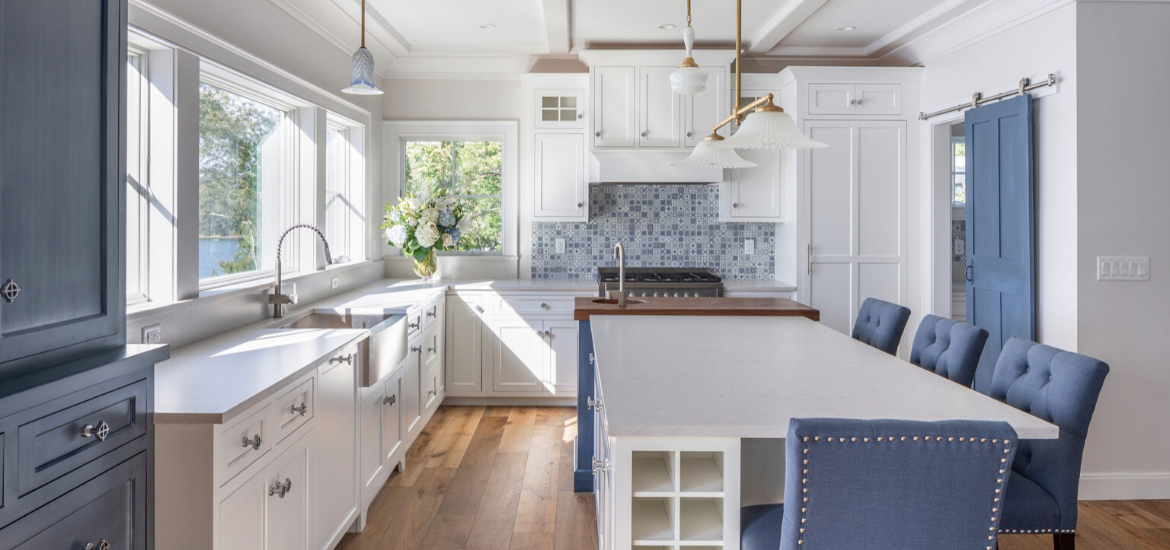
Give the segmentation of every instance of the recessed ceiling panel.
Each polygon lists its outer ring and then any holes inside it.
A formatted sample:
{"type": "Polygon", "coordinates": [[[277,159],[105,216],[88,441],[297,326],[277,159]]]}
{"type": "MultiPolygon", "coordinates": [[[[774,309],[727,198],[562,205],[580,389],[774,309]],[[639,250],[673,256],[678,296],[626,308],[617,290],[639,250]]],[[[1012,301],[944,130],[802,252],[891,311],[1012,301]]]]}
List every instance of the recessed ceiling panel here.
{"type": "Polygon", "coordinates": [[[780,42],[779,47],[822,48],[863,48],[941,5],[946,4],[948,0],[830,0],[780,42]],[[842,27],[856,27],[850,31],[836,30],[842,27]]]}
{"type": "Polygon", "coordinates": [[[540,0],[367,0],[369,6],[378,12],[410,45],[412,50],[438,49],[447,50],[481,48],[492,50],[526,50],[535,52],[547,47],[546,29],[540,0]]]}
{"type": "MultiPolygon", "coordinates": [[[[574,43],[578,48],[602,44],[681,44],[682,31],[686,24],[686,0],[575,0],[574,43]],[[675,25],[674,29],[659,29],[663,25],[675,25]]],[[[692,0],[692,26],[696,29],[696,43],[732,44],[735,38],[735,2],[731,0],[692,0]]],[[[743,0],[743,38],[745,46],[772,21],[788,2],[798,0],[743,0]]]]}

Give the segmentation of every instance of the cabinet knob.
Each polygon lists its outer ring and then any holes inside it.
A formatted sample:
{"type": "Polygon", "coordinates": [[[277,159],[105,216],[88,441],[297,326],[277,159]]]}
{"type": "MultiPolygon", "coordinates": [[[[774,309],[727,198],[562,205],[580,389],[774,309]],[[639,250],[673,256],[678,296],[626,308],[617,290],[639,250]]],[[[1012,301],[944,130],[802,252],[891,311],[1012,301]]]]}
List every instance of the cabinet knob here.
{"type": "Polygon", "coordinates": [[[600,131],[596,131],[594,134],[595,137],[601,137],[601,133],[600,131]]]}
{"type": "Polygon", "coordinates": [[[290,479],[286,478],[283,483],[279,481],[275,482],[270,488],[269,493],[270,496],[276,495],[283,499],[291,490],[292,484],[290,479]]]}
{"type": "Polygon", "coordinates": [[[648,136],[648,132],[646,131],[642,131],[640,135],[644,138],[648,136]]]}
{"type": "Polygon", "coordinates": [[[547,303],[543,302],[539,306],[543,309],[549,309],[550,306],[547,303]]]}
{"type": "Polygon", "coordinates": [[[584,204],[583,202],[578,202],[577,204],[577,208],[583,208],[584,204]]]}
{"type": "Polygon", "coordinates": [[[291,408],[291,412],[300,416],[304,416],[307,414],[308,408],[306,403],[303,403],[299,405],[293,405],[291,408]]]}
{"type": "Polygon", "coordinates": [[[737,203],[733,203],[732,206],[732,208],[737,209],[739,208],[739,204],[737,203]]]}
{"type": "Polygon", "coordinates": [[[484,313],[485,310],[484,309],[482,306],[476,305],[475,308],[476,311],[480,313],[484,313]]]}
{"type": "Polygon", "coordinates": [[[261,436],[257,433],[253,438],[243,437],[242,444],[243,447],[250,447],[254,450],[259,450],[262,442],[261,436]]]}
{"type": "Polygon", "coordinates": [[[437,395],[437,392],[434,390],[429,390],[428,393],[428,397],[430,396],[437,395]]]}
{"type": "Polygon", "coordinates": [[[110,550],[111,547],[109,542],[105,539],[101,539],[98,544],[89,543],[85,546],[85,550],[110,550]]]}
{"type": "Polygon", "coordinates": [[[383,404],[389,405],[393,405],[396,401],[396,394],[392,394],[392,395],[384,397],[383,400],[383,404]]]}
{"type": "Polygon", "coordinates": [[[577,116],[578,119],[582,119],[584,115],[582,114],[584,113],[578,113],[577,116]]]}
{"type": "Polygon", "coordinates": [[[21,290],[17,283],[11,279],[8,279],[0,289],[0,292],[8,303],[13,302],[19,294],[21,290]]]}
{"type": "Polygon", "coordinates": [[[689,138],[693,136],[693,132],[689,131],[686,133],[686,137],[689,138]]]}
{"type": "Polygon", "coordinates": [[[96,427],[92,425],[85,425],[81,434],[84,438],[96,437],[99,441],[103,441],[108,437],[110,429],[109,425],[105,421],[100,421],[96,427]]]}

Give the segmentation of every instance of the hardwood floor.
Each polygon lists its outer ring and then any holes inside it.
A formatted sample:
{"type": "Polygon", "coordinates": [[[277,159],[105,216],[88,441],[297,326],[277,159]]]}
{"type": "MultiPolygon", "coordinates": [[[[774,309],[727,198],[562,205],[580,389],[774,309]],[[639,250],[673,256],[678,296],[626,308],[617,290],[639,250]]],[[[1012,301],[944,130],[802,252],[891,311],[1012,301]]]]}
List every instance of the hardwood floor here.
{"type": "MultiPolygon", "coordinates": [[[[366,529],[361,534],[347,534],[339,550],[460,549],[519,549],[596,550],[597,542],[593,496],[572,492],[573,440],[576,430],[575,409],[559,407],[441,407],[407,454],[405,473],[395,473],[372,503],[366,529]]],[[[1076,542],[1079,550],[1139,550],[1170,549],[1170,501],[1082,501],[1076,542]]],[[[1002,536],[999,550],[1050,550],[1053,546],[1051,536],[1002,536]]]]}

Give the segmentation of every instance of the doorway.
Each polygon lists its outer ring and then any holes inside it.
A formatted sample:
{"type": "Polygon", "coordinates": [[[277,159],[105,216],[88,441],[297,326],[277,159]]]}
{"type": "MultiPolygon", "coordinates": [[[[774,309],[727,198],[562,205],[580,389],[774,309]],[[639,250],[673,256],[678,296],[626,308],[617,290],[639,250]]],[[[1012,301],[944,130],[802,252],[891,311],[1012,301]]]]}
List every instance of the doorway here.
{"type": "Polygon", "coordinates": [[[966,162],[966,148],[964,134],[964,123],[956,122],[949,126],[950,134],[949,146],[943,164],[949,164],[950,170],[947,182],[950,193],[950,211],[949,236],[951,263],[951,311],[950,318],[961,322],[966,320],[966,282],[965,278],[966,256],[966,162]]]}

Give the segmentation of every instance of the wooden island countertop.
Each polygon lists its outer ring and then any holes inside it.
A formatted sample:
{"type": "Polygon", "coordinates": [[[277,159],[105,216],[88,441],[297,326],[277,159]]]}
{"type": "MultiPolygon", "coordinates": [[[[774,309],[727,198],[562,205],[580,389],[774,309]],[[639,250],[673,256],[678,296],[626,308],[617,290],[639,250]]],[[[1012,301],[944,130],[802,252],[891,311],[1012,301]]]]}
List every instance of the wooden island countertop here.
{"type": "Polygon", "coordinates": [[[733,316],[804,317],[814,321],[820,321],[820,311],[786,298],[630,298],[631,303],[625,307],[609,304],[595,303],[596,297],[575,297],[574,319],[580,321],[588,321],[592,315],[642,315],[665,316],[733,316]]]}

